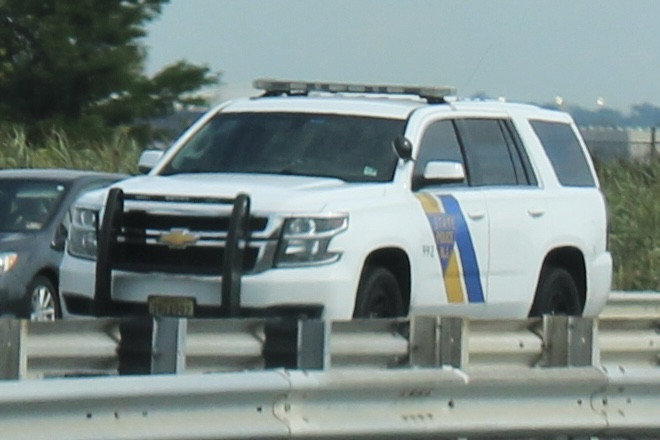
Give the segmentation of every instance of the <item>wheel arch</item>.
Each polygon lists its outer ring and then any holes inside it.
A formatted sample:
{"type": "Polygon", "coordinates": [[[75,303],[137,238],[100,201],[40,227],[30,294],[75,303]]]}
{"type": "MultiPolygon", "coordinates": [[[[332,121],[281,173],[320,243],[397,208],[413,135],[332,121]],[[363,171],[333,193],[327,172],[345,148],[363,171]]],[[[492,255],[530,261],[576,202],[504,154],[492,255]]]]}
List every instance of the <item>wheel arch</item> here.
{"type": "Polygon", "coordinates": [[[366,268],[376,266],[382,267],[388,269],[395,277],[400,285],[403,296],[403,301],[405,314],[409,312],[411,289],[411,264],[408,255],[403,249],[395,247],[375,249],[368,255],[364,262],[362,269],[360,278],[362,278],[366,268]]]}
{"type": "Polygon", "coordinates": [[[581,308],[583,311],[586,301],[587,286],[586,267],[584,256],[581,250],[575,247],[567,246],[553,249],[546,256],[540,269],[538,279],[540,281],[543,270],[548,267],[557,267],[562,268],[568,271],[572,277],[578,289],[581,308]]]}
{"type": "Polygon", "coordinates": [[[37,276],[42,276],[48,279],[52,284],[56,292],[59,292],[59,287],[58,272],[56,269],[49,267],[45,267],[40,269],[37,273],[36,272],[28,282],[31,283],[37,276]]]}

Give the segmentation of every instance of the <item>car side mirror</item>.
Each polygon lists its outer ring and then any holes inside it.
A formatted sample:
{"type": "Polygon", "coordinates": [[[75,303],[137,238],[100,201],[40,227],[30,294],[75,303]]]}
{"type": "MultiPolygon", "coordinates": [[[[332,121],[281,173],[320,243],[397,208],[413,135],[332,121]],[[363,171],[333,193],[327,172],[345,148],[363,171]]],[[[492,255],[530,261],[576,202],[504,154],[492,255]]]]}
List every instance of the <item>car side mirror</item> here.
{"type": "Polygon", "coordinates": [[[51,248],[59,252],[63,252],[65,248],[65,244],[68,233],[68,229],[64,224],[60,224],[57,229],[53,238],[51,242],[51,248]]]}
{"type": "Polygon", "coordinates": [[[454,182],[460,182],[465,180],[465,173],[463,165],[459,162],[447,161],[429,161],[425,167],[423,176],[425,180],[431,181],[454,182]]]}
{"type": "Polygon", "coordinates": [[[150,149],[148,150],[144,150],[141,154],[138,163],[138,168],[139,172],[143,174],[147,174],[152,168],[154,168],[163,156],[165,151],[154,149],[150,149]]]}
{"type": "Polygon", "coordinates": [[[397,136],[393,141],[393,146],[396,153],[399,158],[405,160],[403,161],[408,161],[412,159],[412,152],[413,148],[410,140],[404,136],[397,136]]]}
{"type": "Polygon", "coordinates": [[[448,161],[431,161],[426,164],[422,175],[413,176],[412,185],[413,192],[423,187],[436,184],[459,183],[464,182],[466,177],[464,168],[462,164],[458,162],[448,161]]]}

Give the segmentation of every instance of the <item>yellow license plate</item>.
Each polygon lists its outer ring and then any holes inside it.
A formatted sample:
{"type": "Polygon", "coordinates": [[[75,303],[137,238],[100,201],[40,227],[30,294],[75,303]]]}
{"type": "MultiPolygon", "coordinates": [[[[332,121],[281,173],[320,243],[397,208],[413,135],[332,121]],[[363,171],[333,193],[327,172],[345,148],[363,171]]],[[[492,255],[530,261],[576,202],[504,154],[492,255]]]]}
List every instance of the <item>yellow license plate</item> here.
{"type": "Polygon", "coordinates": [[[177,297],[151,296],[148,301],[149,309],[149,313],[154,316],[192,317],[194,314],[194,310],[195,302],[193,298],[177,297]]]}

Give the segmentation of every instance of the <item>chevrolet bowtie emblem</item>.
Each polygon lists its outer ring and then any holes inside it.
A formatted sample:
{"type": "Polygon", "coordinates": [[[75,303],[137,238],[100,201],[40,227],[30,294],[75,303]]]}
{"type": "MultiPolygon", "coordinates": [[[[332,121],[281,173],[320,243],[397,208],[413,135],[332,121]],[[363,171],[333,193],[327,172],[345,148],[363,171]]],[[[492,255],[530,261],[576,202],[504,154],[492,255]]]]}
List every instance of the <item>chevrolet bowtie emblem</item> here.
{"type": "Polygon", "coordinates": [[[169,231],[161,234],[158,240],[159,243],[164,244],[171,248],[182,249],[197,242],[200,238],[199,235],[193,234],[189,230],[180,228],[174,228],[169,231]]]}

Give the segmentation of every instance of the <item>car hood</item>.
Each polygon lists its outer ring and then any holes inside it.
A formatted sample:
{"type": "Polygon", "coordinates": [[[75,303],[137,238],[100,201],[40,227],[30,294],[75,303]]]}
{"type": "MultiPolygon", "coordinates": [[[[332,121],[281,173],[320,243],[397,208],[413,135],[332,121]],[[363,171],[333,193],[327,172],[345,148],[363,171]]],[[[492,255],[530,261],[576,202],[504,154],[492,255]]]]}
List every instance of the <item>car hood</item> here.
{"type": "MultiPolygon", "coordinates": [[[[354,200],[363,200],[384,195],[383,184],[348,183],[334,178],[299,176],[251,174],[205,174],[182,174],[170,176],[141,176],[122,181],[112,186],[116,188],[121,188],[125,193],[155,196],[164,195],[175,197],[184,197],[188,196],[205,197],[232,198],[241,193],[249,194],[253,211],[270,212],[300,211],[311,212],[319,212],[325,209],[354,200]]],[[[97,192],[86,195],[85,201],[102,205],[106,192],[97,192]]]]}
{"type": "Polygon", "coordinates": [[[25,247],[29,246],[29,243],[34,240],[33,234],[24,233],[18,232],[0,232],[0,251],[4,251],[24,249],[25,247]]]}

